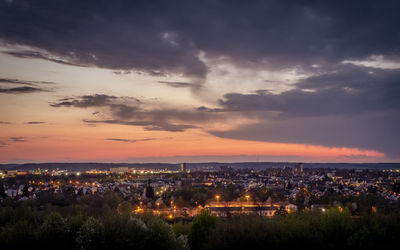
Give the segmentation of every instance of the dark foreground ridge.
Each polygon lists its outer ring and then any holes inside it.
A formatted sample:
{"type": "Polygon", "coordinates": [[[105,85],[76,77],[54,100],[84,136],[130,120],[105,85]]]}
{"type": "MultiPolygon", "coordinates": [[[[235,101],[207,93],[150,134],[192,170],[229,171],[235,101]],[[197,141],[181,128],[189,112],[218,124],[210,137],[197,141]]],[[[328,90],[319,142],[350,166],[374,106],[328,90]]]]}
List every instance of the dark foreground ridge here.
{"type": "Polygon", "coordinates": [[[55,245],[59,249],[169,249],[173,250],[186,249],[302,249],[398,249],[398,242],[397,238],[400,232],[400,214],[380,215],[374,215],[362,217],[353,217],[346,211],[331,210],[325,213],[306,213],[277,216],[272,219],[267,219],[256,216],[243,216],[226,219],[221,219],[204,212],[190,222],[182,222],[168,223],[153,215],[132,215],[128,213],[117,213],[112,210],[117,207],[103,205],[95,209],[82,204],[77,206],[64,208],[49,207],[44,210],[38,210],[34,203],[25,203],[15,208],[7,207],[1,207],[0,214],[0,243],[3,249],[54,249],[55,245]]]}

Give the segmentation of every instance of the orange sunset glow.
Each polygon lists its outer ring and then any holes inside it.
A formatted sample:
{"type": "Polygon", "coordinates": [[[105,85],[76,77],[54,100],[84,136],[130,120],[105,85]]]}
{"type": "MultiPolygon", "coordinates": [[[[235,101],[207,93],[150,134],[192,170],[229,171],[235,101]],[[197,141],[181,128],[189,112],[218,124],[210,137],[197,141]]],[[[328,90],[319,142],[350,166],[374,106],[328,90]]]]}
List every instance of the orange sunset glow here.
{"type": "MultiPolygon", "coordinates": [[[[348,37],[336,32],[339,24],[321,13],[317,15],[300,8],[294,19],[289,18],[285,23],[265,19],[265,14],[259,19],[251,18],[258,8],[252,5],[239,7],[234,4],[219,14],[211,13],[209,18],[172,15],[177,9],[170,6],[142,13],[135,8],[126,11],[115,6],[102,10],[84,6],[72,10],[68,21],[58,23],[57,7],[38,6],[46,16],[42,16],[18,1],[3,1],[2,6],[6,11],[0,21],[0,163],[17,163],[57,161],[148,162],[240,161],[349,162],[390,162],[399,160],[399,95],[400,63],[394,52],[398,45],[373,46],[379,43],[363,35],[366,24],[348,33],[354,35],[348,37]]],[[[182,3],[182,9],[194,8],[182,3]]]]}

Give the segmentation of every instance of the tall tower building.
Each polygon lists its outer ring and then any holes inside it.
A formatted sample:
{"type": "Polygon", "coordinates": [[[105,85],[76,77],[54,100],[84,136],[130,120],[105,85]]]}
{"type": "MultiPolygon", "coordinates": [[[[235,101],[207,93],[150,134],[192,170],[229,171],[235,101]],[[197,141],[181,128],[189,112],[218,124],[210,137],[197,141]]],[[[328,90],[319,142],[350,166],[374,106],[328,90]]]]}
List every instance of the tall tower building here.
{"type": "Polygon", "coordinates": [[[186,163],[181,163],[180,166],[180,171],[182,172],[186,172],[186,163]]]}
{"type": "Polygon", "coordinates": [[[302,163],[298,163],[298,165],[297,163],[293,169],[293,174],[299,176],[299,175],[303,175],[303,165],[302,163]]]}

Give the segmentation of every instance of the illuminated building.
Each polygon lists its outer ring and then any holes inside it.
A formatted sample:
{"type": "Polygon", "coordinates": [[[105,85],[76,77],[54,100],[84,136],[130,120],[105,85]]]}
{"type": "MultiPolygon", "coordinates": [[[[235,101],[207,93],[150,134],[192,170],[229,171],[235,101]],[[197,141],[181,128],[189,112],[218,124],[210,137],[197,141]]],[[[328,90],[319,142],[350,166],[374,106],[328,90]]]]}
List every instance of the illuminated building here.
{"type": "Polygon", "coordinates": [[[180,166],[180,171],[182,172],[186,172],[187,168],[186,170],[186,163],[181,163],[180,166]]]}

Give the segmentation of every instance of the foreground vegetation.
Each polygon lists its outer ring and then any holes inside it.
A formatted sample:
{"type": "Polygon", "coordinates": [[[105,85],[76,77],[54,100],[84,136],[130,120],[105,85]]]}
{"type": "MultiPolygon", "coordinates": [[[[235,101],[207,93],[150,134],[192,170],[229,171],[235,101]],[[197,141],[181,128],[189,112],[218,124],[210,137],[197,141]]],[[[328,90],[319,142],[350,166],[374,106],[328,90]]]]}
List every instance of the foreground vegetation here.
{"type": "Polygon", "coordinates": [[[374,214],[358,217],[352,216],[348,210],[331,209],[324,213],[306,212],[295,214],[275,216],[272,220],[254,216],[243,216],[226,219],[216,218],[205,211],[191,221],[165,221],[152,215],[132,214],[131,210],[110,193],[101,200],[83,199],[78,204],[65,206],[50,204],[41,204],[36,201],[26,201],[13,204],[3,203],[0,208],[0,244],[3,249],[55,249],[116,249],[233,249],[366,249],[397,249],[398,245],[396,236],[400,234],[400,215],[394,212],[387,214],[374,214]]]}

